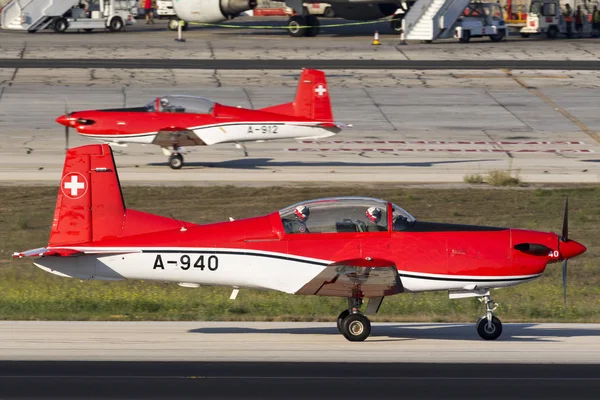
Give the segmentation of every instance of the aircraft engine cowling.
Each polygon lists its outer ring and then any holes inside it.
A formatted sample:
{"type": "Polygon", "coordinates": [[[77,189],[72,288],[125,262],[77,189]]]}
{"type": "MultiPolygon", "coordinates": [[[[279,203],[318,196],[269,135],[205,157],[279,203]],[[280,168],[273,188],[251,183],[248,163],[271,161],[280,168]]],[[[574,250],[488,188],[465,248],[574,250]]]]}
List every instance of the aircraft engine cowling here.
{"type": "Polygon", "coordinates": [[[217,23],[227,19],[231,19],[241,13],[255,8],[258,0],[179,0],[173,2],[173,7],[178,17],[187,22],[217,23]]]}
{"type": "Polygon", "coordinates": [[[372,20],[382,18],[393,14],[399,8],[398,4],[392,3],[365,4],[363,3],[332,3],[332,8],[336,16],[349,20],[372,20]]]}

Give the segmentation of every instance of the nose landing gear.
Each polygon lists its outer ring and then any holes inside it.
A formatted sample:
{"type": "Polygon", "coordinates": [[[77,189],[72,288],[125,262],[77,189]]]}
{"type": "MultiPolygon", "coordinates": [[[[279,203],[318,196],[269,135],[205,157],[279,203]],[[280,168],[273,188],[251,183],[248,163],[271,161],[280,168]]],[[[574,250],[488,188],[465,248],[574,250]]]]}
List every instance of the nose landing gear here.
{"type": "Polygon", "coordinates": [[[492,314],[498,306],[490,297],[489,291],[485,295],[480,297],[479,301],[486,304],[486,315],[480,318],[477,322],[477,331],[480,337],[485,340],[495,340],[502,334],[502,324],[500,320],[492,314]]]}

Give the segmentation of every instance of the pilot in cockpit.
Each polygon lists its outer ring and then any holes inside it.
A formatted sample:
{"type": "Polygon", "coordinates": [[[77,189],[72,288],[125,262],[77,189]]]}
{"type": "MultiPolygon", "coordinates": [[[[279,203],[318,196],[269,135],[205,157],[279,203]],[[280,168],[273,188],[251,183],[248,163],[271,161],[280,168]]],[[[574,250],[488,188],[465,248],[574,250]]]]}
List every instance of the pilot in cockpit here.
{"type": "Polygon", "coordinates": [[[366,212],[367,222],[364,227],[365,231],[369,232],[384,231],[388,229],[384,226],[379,225],[382,216],[382,212],[380,208],[374,206],[367,209],[366,212]]]}

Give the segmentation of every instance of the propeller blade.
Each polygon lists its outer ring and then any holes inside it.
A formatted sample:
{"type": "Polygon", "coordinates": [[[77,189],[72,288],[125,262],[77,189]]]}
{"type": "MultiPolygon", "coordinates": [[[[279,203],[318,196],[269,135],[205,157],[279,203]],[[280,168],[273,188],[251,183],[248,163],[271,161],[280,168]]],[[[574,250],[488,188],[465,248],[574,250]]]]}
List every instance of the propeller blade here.
{"type": "Polygon", "coordinates": [[[563,223],[561,240],[565,242],[568,241],[568,196],[565,203],[565,209],[563,223]]]}
{"type": "Polygon", "coordinates": [[[562,264],[562,269],[563,285],[563,289],[564,303],[563,307],[564,311],[566,311],[567,293],[567,259],[565,259],[562,264]]]}
{"type": "Polygon", "coordinates": [[[69,127],[67,126],[65,126],[65,150],[68,150],[69,148],[69,127]]]}

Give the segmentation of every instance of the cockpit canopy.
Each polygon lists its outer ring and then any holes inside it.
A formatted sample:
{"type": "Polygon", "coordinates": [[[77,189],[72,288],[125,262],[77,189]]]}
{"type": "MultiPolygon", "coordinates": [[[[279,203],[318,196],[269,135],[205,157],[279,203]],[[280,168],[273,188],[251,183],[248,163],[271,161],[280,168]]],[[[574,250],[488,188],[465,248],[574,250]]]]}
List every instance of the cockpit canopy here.
{"type": "MultiPolygon", "coordinates": [[[[280,216],[286,233],[325,233],[348,232],[374,232],[389,231],[388,220],[388,202],[378,199],[362,197],[339,197],[337,198],[326,198],[306,201],[289,206],[279,211],[280,216]]],[[[392,231],[402,231],[408,228],[415,222],[415,218],[403,209],[390,203],[392,211],[392,231]]]]}
{"type": "Polygon", "coordinates": [[[214,108],[215,103],[208,99],[201,97],[174,95],[170,95],[166,96],[162,96],[157,98],[145,106],[148,112],[163,112],[182,113],[205,114],[211,114],[214,108]]]}

